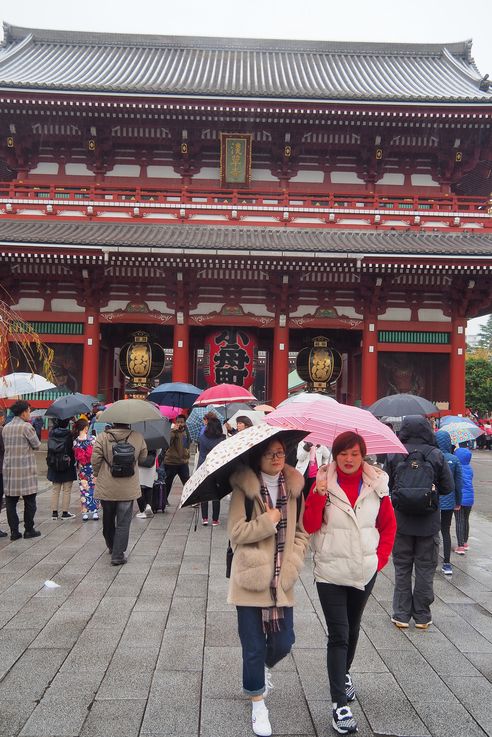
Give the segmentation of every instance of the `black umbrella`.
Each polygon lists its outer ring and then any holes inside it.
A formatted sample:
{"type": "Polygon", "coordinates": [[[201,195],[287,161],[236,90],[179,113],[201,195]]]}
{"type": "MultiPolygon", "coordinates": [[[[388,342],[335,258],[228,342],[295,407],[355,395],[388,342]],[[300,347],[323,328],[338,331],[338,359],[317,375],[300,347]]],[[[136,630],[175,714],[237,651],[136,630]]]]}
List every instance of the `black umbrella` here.
{"type": "Polygon", "coordinates": [[[170,421],[166,418],[151,420],[131,424],[130,426],[132,430],[139,432],[142,434],[145,440],[148,450],[153,450],[162,449],[166,450],[169,446],[170,434],[170,421]]]}
{"type": "Polygon", "coordinates": [[[65,395],[53,402],[46,412],[46,417],[56,418],[62,420],[68,419],[76,415],[85,413],[91,410],[93,404],[98,402],[97,398],[79,393],[75,393],[65,395]]]}
{"type": "Polygon", "coordinates": [[[159,405],[183,408],[191,408],[197,398],[203,391],[193,385],[181,382],[163,383],[157,387],[148,395],[147,399],[159,405]]]}
{"type": "Polygon", "coordinates": [[[401,417],[409,415],[424,415],[437,413],[439,411],[437,407],[427,399],[416,395],[403,393],[401,394],[389,395],[378,400],[368,407],[368,411],[378,417],[388,416],[395,417],[401,417]]]}

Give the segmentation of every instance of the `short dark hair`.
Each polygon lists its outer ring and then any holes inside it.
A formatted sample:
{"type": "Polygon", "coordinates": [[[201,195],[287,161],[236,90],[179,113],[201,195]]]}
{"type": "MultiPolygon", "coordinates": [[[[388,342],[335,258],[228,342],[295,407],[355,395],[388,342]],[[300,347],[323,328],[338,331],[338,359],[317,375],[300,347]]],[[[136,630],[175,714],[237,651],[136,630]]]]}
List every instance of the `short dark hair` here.
{"type": "Polygon", "coordinates": [[[55,418],[53,422],[53,426],[56,428],[64,429],[68,427],[69,426],[70,418],[64,419],[55,418]]]}
{"type": "Polygon", "coordinates": [[[187,419],[185,414],[178,414],[176,417],[176,419],[180,419],[181,418],[185,420],[186,423],[186,419],[187,419]]]}
{"type": "Polygon", "coordinates": [[[238,416],[236,419],[236,426],[238,422],[239,422],[243,423],[246,427],[250,427],[254,426],[252,421],[249,417],[245,416],[238,416]]]}
{"type": "Polygon", "coordinates": [[[17,417],[30,408],[29,402],[22,400],[17,400],[10,408],[12,414],[17,417]]]}
{"type": "Polygon", "coordinates": [[[348,450],[358,444],[361,454],[364,458],[367,454],[367,447],[364,438],[360,435],[352,431],[347,431],[342,433],[335,438],[332,448],[332,455],[335,462],[337,457],[342,451],[348,450]]]}
{"type": "Polygon", "coordinates": [[[278,436],[273,436],[275,437],[268,438],[251,450],[249,456],[249,465],[255,473],[259,473],[261,465],[261,458],[269,446],[274,442],[279,442],[283,448],[284,452],[287,453],[286,445],[284,439],[278,436]]]}
{"type": "Polygon", "coordinates": [[[215,418],[219,417],[218,416],[215,412],[211,411],[209,411],[203,416],[203,420],[207,419],[207,422],[212,419],[215,418]]]}

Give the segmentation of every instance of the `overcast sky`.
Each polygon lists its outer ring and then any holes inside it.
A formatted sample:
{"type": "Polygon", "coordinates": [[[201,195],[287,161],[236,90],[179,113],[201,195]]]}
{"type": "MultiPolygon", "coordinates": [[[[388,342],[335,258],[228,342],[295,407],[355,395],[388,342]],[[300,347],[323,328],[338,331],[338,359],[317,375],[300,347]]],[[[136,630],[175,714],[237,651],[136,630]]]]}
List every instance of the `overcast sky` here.
{"type": "MultiPolygon", "coordinates": [[[[171,35],[191,35],[328,40],[381,41],[424,43],[446,43],[473,39],[472,54],[481,73],[492,75],[492,0],[382,0],[284,0],[245,0],[239,3],[228,0],[151,0],[136,2],[132,0],[101,0],[96,3],[82,4],[67,0],[22,0],[10,6],[4,1],[0,10],[0,20],[13,25],[36,28],[171,35]]],[[[477,332],[476,321],[471,321],[471,331],[477,332]]]]}

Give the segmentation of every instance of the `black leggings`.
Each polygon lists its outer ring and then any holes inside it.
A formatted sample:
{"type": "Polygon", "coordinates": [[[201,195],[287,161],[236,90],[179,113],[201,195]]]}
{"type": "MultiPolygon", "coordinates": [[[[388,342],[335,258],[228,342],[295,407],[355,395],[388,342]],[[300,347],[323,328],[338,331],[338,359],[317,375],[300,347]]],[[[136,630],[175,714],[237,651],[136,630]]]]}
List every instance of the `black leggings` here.
{"type": "Polygon", "coordinates": [[[454,510],[441,510],[441,533],[443,541],[443,549],[444,563],[450,563],[451,543],[451,537],[450,533],[451,523],[453,516],[454,510]]]}
{"type": "Polygon", "coordinates": [[[345,689],[345,676],[349,671],[353,661],[358,640],[362,615],[376,579],[376,573],[362,591],[353,587],[318,582],[317,587],[319,598],[324,614],[328,630],[327,659],[327,665],[332,701],[337,703],[337,707],[348,704],[345,689]]]}
{"type": "Polygon", "coordinates": [[[140,486],[141,492],[141,496],[137,500],[137,504],[140,512],[144,511],[147,505],[152,506],[152,487],[140,486]]]}
{"type": "Polygon", "coordinates": [[[470,506],[463,506],[462,504],[461,509],[455,512],[456,528],[456,534],[458,542],[458,546],[462,546],[468,542],[469,534],[469,518],[472,507],[470,506]]]}

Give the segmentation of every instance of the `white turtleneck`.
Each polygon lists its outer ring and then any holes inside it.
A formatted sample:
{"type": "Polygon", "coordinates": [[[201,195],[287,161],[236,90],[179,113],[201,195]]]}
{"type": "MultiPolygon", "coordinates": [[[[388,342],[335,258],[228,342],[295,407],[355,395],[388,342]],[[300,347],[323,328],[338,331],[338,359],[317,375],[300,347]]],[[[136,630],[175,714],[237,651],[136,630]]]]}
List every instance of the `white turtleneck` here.
{"type": "Polygon", "coordinates": [[[272,509],[276,507],[278,495],[278,489],[280,472],[274,475],[270,475],[262,471],[261,473],[263,484],[267,489],[269,493],[271,499],[272,505],[272,509]]]}

